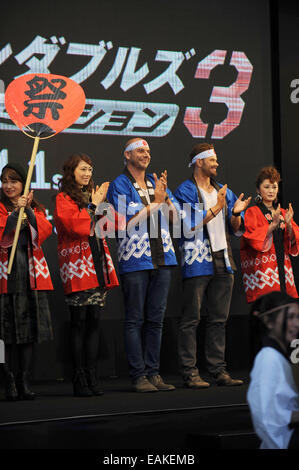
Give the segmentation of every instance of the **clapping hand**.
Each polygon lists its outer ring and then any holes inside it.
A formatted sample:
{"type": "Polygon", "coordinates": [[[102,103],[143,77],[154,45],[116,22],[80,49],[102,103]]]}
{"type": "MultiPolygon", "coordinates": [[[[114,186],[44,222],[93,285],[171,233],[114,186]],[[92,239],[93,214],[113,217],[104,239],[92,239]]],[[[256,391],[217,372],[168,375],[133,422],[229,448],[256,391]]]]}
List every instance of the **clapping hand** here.
{"type": "Polygon", "coordinates": [[[100,186],[97,185],[95,191],[93,188],[92,193],[92,197],[91,195],[92,203],[95,204],[97,206],[101,203],[105,201],[107,193],[109,186],[110,183],[109,182],[105,182],[100,186]]]}
{"type": "Polygon", "coordinates": [[[280,222],[280,214],[281,216],[280,209],[280,204],[278,204],[277,208],[272,214],[273,223],[272,221],[273,225],[274,223],[275,228],[279,226],[280,222]]]}
{"type": "Polygon", "coordinates": [[[167,187],[167,170],[164,170],[164,172],[161,172],[160,180],[162,181],[165,186],[165,190],[167,187]]]}
{"type": "Polygon", "coordinates": [[[292,227],[292,222],[294,214],[294,211],[292,207],[291,203],[289,203],[289,206],[285,213],[284,219],[285,219],[286,226],[289,233],[290,234],[291,234],[293,230],[292,227]]]}
{"type": "Polygon", "coordinates": [[[155,183],[155,192],[154,190],[155,196],[155,202],[159,204],[165,202],[167,183],[167,172],[165,169],[165,171],[161,173],[161,176],[159,180],[155,172],[153,175],[155,183]]]}
{"type": "Polygon", "coordinates": [[[251,200],[251,196],[248,198],[243,200],[244,194],[245,193],[241,193],[236,201],[234,205],[233,210],[236,213],[240,213],[245,210],[248,206],[251,200]]]}
{"type": "Polygon", "coordinates": [[[291,203],[289,203],[289,206],[285,213],[285,222],[287,227],[291,226],[292,218],[293,220],[294,212],[291,203]]]}
{"type": "Polygon", "coordinates": [[[220,188],[220,189],[217,194],[217,203],[219,206],[220,210],[224,207],[225,203],[226,193],[227,187],[227,183],[220,188]]]}

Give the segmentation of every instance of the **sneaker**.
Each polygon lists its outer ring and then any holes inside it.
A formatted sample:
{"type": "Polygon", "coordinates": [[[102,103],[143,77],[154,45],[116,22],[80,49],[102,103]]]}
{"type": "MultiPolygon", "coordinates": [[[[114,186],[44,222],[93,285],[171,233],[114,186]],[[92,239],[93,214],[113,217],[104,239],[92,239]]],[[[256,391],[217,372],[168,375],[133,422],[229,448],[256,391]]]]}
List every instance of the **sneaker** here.
{"type": "Polygon", "coordinates": [[[148,377],[148,381],[158,389],[158,390],[163,391],[170,391],[175,390],[175,388],[174,386],[170,384],[166,384],[160,375],[153,375],[155,376],[148,377]]]}
{"type": "Polygon", "coordinates": [[[210,383],[207,382],[202,379],[199,374],[194,373],[189,376],[184,377],[184,386],[188,388],[195,389],[199,389],[206,388],[210,387],[210,383]]]}
{"type": "Polygon", "coordinates": [[[219,386],[236,386],[243,385],[244,383],[242,380],[238,379],[232,379],[228,372],[224,371],[214,376],[217,384],[219,386]]]}
{"type": "Polygon", "coordinates": [[[152,383],[150,383],[146,377],[147,376],[141,376],[137,378],[134,383],[134,388],[136,392],[146,393],[147,392],[154,392],[158,391],[158,387],[157,389],[152,383]]]}

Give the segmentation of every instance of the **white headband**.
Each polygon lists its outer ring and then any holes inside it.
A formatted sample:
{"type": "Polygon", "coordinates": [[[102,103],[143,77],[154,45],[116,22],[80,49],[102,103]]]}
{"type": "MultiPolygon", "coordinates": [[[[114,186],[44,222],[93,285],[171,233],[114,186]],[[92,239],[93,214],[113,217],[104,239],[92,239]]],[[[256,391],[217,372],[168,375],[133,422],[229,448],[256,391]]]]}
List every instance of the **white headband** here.
{"type": "Polygon", "coordinates": [[[131,151],[136,149],[137,148],[144,147],[148,147],[148,143],[144,140],[139,140],[130,144],[125,148],[125,152],[127,151],[131,151]]]}
{"type": "Polygon", "coordinates": [[[209,157],[216,156],[215,151],[214,149],[211,149],[201,152],[195,156],[194,156],[192,160],[189,164],[188,167],[190,167],[199,159],[204,159],[209,157]]]}

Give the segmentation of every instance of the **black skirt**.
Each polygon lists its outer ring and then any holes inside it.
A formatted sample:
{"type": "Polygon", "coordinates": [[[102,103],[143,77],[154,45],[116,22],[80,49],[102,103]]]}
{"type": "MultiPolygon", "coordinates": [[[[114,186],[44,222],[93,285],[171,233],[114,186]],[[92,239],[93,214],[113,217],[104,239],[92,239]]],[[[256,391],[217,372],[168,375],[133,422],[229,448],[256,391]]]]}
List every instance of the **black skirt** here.
{"type": "Polygon", "coordinates": [[[12,273],[8,280],[8,294],[0,294],[0,337],[6,344],[10,344],[14,342],[18,344],[31,343],[39,343],[44,341],[53,339],[53,332],[47,295],[47,291],[34,291],[30,288],[27,246],[18,244],[15,256],[12,273]]]}
{"type": "Polygon", "coordinates": [[[97,288],[88,289],[81,291],[76,292],[66,295],[65,298],[67,305],[74,306],[78,306],[97,305],[102,308],[104,307],[106,302],[107,291],[105,288],[95,287],[97,288]]]}

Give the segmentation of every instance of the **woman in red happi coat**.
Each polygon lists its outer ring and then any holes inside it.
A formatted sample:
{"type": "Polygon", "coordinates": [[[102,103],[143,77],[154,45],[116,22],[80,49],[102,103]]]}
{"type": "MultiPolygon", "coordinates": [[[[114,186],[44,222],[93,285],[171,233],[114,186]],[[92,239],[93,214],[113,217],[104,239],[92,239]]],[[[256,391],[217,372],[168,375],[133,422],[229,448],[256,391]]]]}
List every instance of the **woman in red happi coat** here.
{"type": "MultiPolygon", "coordinates": [[[[247,209],[244,219],[245,231],[241,239],[240,253],[243,281],[247,302],[251,303],[260,297],[274,291],[286,293],[294,298],[298,297],[291,263],[290,256],[297,256],[299,252],[299,229],[293,218],[294,213],[291,203],[286,210],[280,207],[278,200],[278,184],[280,180],[280,174],[274,167],[269,166],[262,169],[258,176],[256,184],[258,194],[255,205],[247,209]]],[[[258,339],[256,321],[254,317],[250,317],[251,341],[251,360],[253,360],[261,345],[258,339]]]]}
{"type": "Polygon", "coordinates": [[[5,362],[4,366],[5,388],[5,395],[8,400],[24,399],[31,400],[35,398],[35,394],[29,389],[28,380],[28,373],[30,368],[33,350],[33,344],[52,339],[53,336],[50,313],[46,291],[53,289],[49,270],[42,250],[41,245],[52,233],[52,224],[47,220],[44,210],[33,197],[33,191],[26,197],[22,195],[26,178],[26,174],[23,168],[17,163],[10,163],[3,168],[1,176],[2,187],[0,193],[0,338],[5,342],[5,362]],[[7,273],[9,259],[20,207],[25,208],[11,274],[7,273]],[[16,380],[13,370],[13,356],[14,344],[18,355],[19,369],[16,380]]]}
{"type": "Polygon", "coordinates": [[[280,175],[274,167],[269,166],[262,169],[258,176],[256,185],[258,193],[256,205],[247,209],[244,220],[245,224],[245,232],[241,239],[241,249],[240,254],[243,279],[247,302],[252,302],[262,295],[275,291],[285,292],[293,297],[298,297],[289,255],[297,256],[299,252],[299,229],[293,218],[294,212],[290,203],[287,210],[283,209],[277,201],[278,191],[278,184],[280,180],[280,175]]]}
{"type": "Polygon", "coordinates": [[[105,201],[109,183],[105,182],[94,190],[92,176],[93,167],[91,159],[86,154],[73,154],[63,165],[63,176],[59,184],[60,191],[56,197],[56,203],[54,215],[58,238],[58,253],[61,278],[65,294],[65,299],[70,311],[71,319],[71,344],[74,369],[73,383],[75,396],[83,396],[102,395],[103,393],[96,376],[96,366],[98,349],[100,309],[105,305],[107,290],[119,285],[116,274],[103,231],[107,229],[108,219],[96,215],[96,209],[105,201]]]}

